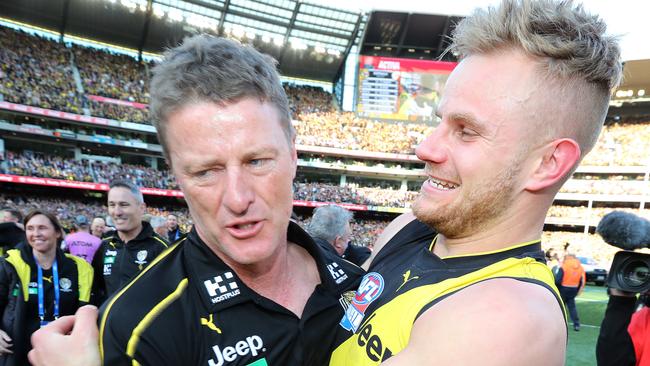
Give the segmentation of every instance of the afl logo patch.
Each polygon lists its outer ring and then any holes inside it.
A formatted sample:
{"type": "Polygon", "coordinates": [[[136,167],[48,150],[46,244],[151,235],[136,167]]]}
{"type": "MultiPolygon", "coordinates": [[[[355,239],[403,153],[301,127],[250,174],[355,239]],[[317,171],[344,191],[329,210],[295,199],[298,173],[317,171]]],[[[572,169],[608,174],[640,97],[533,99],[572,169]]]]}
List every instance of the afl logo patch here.
{"type": "Polygon", "coordinates": [[[355,294],[342,319],[340,324],[344,329],[356,332],[363,319],[368,306],[378,298],[379,298],[384,288],[384,278],[378,273],[372,272],[365,275],[360,284],[358,289],[355,294]]]}

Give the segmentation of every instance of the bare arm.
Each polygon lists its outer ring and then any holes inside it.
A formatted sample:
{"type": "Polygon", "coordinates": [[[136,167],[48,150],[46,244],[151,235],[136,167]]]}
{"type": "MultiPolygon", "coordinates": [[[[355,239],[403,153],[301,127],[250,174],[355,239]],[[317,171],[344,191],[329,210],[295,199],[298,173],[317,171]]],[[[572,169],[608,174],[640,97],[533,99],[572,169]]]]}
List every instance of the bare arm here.
{"type": "Polygon", "coordinates": [[[374,247],[373,251],[370,257],[363,263],[361,267],[367,271],[370,265],[370,264],[388,241],[407,224],[415,219],[415,217],[412,212],[408,212],[399,216],[392,221],[384,230],[379,236],[376,241],[374,247]]]}
{"type": "Polygon", "coordinates": [[[549,291],[541,286],[510,279],[493,279],[471,286],[437,304],[428,310],[415,322],[409,343],[404,350],[386,361],[382,366],[427,365],[444,366],[451,365],[476,365],[543,366],[564,365],[566,346],[566,328],[562,312],[557,301],[549,291]]]}

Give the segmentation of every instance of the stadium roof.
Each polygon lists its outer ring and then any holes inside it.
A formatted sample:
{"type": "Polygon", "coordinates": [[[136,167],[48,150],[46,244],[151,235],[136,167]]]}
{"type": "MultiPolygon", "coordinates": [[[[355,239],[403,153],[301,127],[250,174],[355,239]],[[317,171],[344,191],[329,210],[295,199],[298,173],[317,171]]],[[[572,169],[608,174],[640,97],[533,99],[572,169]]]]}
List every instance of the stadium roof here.
{"type": "Polygon", "coordinates": [[[0,4],[0,13],[5,18],[54,31],[60,34],[71,35],[157,55],[166,47],[175,45],[187,35],[204,32],[229,36],[253,44],[263,52],[270,54],[279,61],[281,71],[285,76],[332,82],[338,77],[345,59],[356,40],[358,32],[363,26],[364,15],[359,12],[341,10],[297,0],[2,0],[0,4]]]}
{"type": "Polygon", "coordinates": [[[444,61],[456,61],[451,53],[444,53],[449,43],[449,37],[455,26],[463,17],[446,15],[408,13],[400,12],[374,11],[370,13],[361,44],[360,54],[367,55],[398,57],[437,60],[444,54],[444,61]]]}

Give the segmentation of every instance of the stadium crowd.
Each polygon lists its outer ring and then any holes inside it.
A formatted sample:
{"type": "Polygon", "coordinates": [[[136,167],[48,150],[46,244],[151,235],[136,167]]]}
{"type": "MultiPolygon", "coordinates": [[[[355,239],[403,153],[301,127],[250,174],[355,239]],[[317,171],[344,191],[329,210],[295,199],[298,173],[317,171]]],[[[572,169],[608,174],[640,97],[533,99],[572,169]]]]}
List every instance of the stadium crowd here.
{"type": "MultiPolygon", "coordinates": [[[[53,40],[0,26],[0,97],[6,101],[77,113],[87,111],[94,116],[139,123],[148,123],[148,110],[91,100],[87,96],[94,95],[130,102],[148,103],[148,72],[151,64],[140,62],[129,56],[115,54],[109,51],[59,43],[53,40]],[[78,70],[82,85],[75,85],[74,69],[78,70]]],[[[412,154],[414,147],[432,130],[430,125],[376,121],[359,118],[353,113],[339,112],[334,105],[332,94],[318,87],[297,85],[285,82],[285,90],[290,100],[290,105],[298,135],[297,140],[299,144],[378,152],[412,154]]],[[[650,151],[650,121],[631,124],[617,123],[606,126],[594,151],[585,158],[582,165],[606,166],[644,166],[650,163],[647,151],[650,151]]]]}
{"type": "MultiPolygon", "coordinates": [[[[86,182],[107,183],[114,179],[126,179],[142,187],[177,190],[178,186],[173,176],[166,170],[160,170],[141,165],[125,164],[86,160],[76,160],[59,156],[6,151],[6,159],[0,162],[0,173],[5,174],[40,177],[86,182]]],[[[409,207],[418,191],[404,191],[384,185],[366,186],[350,181],[347,186],[309,181],[307,177],[303,177],[294,183],[295,199],[309,201],[343,203],[392,207],[409,207]]],[[[572,193],[615,194],[640,195],[650,192],[647,182],[634,180],[602,179],[581,179],[567,181],[561,192],[572,193]]],[[[552,206],[550,213],[550,217],[557,217],[581,219],[586,215],[586,208],[574,207],[552,206]]]]}
{"type": "Polygon", "coordinates": [[[173,177],[167,170],[158,170],[140,165],[124,164],[117,164],[97,161],[81,160],[76,160],[54,155],[24,154],[6,151],[7,159],[0,164],[0,173],[7,174],[51,178],[85,182],[108,183],[112,180],[119,179],[131,181],[141,187],[168,189],[179,189],[173,177]]]}
{"type": "Polygon", "coordinates": [[[40,37],[35,37],[23,32],[0,27],[0,94],[3,101],[76,113],[82,113],[82,104],[72,74],[70,58],[70,51],[62,44],[40,37]]]}

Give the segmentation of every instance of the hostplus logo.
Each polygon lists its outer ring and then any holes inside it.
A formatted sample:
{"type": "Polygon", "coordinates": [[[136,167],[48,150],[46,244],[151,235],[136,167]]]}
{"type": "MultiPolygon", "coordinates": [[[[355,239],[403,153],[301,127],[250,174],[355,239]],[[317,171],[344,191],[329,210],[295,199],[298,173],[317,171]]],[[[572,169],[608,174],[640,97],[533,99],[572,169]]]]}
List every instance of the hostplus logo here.
{"type": "Polygon", "coordinates": [[[204,284],[213,304],[215,304],[234,297],[240,294],[240,290],[237,283],[234,279],[233,273],[229,271],[219,275],[215,276],[213,280],[205,280],[204,284]]]}
{"type": "Polygon", "coordinates": [[[328,263],[327,267],[332,277],[338,285],[344,281],[348,278],[347,274],[339,267],[338,263],[334,262],[333,262],[329,264],[328,263]]]}

